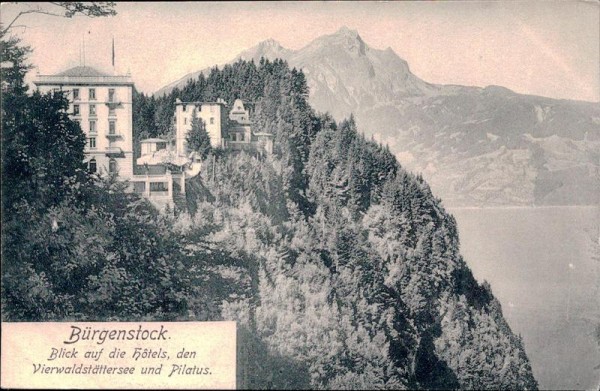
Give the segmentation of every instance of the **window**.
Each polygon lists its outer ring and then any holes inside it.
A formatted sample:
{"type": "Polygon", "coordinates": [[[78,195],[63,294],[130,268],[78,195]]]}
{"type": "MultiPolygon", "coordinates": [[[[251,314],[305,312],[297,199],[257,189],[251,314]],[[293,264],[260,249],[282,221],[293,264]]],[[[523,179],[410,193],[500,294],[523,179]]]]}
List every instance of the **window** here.
{"type": "Polygon", "coordinates": [[[90,114],[90,116],[95,116],[96,114],[96,106],[95,104],[91,104],[89,108],[90,114]]]}
{"type": "Polygon", "coordinates": [[[115,159],[113,158],[111,158],[109,162],[109,173],[116,173],[117,171],[117,163],[115,159]]]}
{"type": "Polygon", "coordinates": [[[210,124],[214,124],[214,117],[211,117],[210,120],[210,124]]]}
{"type": "Polygon", "coordinates": [[[116,122],[114,121],[109,121],[109,134],[113,135],[116,134],[116,122]]]}
{"type": "Polygon", "coordinates": [[[80,120],[74,120],[75,123],[80,127],[81,127],[81,124],[80,120]]]}
{"type": "Polygon", "coordinates": [[[163,182],[150,182],[150,191],[159,192],[164,192],[168,191],[168,188],[167,183],[163,182]]]}
{"type": "Polygon", "coordinates": [[[188,124],[187,123],[187,118],[184,118],[184,125],[188,124]]]}
{"type": "Polygon", "coordinates": [[[96,147],[96,138],[94,137],[90,137],[89,140],[89,148],[91,149],[95,149],[96,147]]]}
{"type": "Polygon", "coordinates": [[[80,106],[78,105],[74,105],[73,108],[73,113],[75,116],[79,116],[80,114],[80,106]]]}
{"type": "Polygon", "coordinates": [[[89,132],[92,133],[96,133],[96,121],[89,121],[89,132]]]}
{"type": "Polygon", "coordinates": [[[244,133],[240,133],[239,135],[240,137],[240,141],[244,141],[244,133]]]}
{"type": "Polygon", "coordinates": [[[97,171],[97,163],[95,158],[93,158],[89,161],[88,168],[90,173],[96,173],[97,171]]]}
{"type": "Polygon", "coordinates": [[[77,101],[77,99],[78,101],[80,97],[79,94],[79,89],[73,89],[73,100],[77,101]]]}
{"type": "Polygon", "coordinates": [[[115,96],[115,89],[111,88],[112,89],[109,89],[108,101],[110,102],[114,102],[115,96]]]}
{"type": "Polygon", "coordinates": [[[115,111],[115,107],[112,105],[110,105],[109,108],[109,116],[114,116],[116,115],[115,111]]]}
{"type": "Polygon", "coordinates": [[[146,188],[145,186],[145,182],[133,182],[134,186],[134,192],[140,194],[145,193],[146,188]]]}
{"type": "Polygon", "coordinates": [[[90,88],[89,91],[89,100],[95,100],[96,98],[96,92],[95,88],[90,88]]]}

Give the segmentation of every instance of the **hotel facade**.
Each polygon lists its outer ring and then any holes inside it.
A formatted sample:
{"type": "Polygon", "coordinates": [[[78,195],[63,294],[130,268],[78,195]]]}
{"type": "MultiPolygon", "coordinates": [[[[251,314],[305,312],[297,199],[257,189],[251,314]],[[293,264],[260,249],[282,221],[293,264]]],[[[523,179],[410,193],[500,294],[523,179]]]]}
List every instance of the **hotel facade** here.
{"type": "Polygon", "coordinates": [[[78,66],[54,75],[37,75],[33,83],[41,93],[56,90],[66,92],[69,102],[69,112],[71,119],[77,122],[86,136],[87,142],[84,151],[87,165],[90,171],[102,174],[113,173],[124,179],[130,179],[133,175],[133,131],[132,110],[133,88],[134,84],[130,75],[111,75],[103,73],[89,66],[78,66]]]}

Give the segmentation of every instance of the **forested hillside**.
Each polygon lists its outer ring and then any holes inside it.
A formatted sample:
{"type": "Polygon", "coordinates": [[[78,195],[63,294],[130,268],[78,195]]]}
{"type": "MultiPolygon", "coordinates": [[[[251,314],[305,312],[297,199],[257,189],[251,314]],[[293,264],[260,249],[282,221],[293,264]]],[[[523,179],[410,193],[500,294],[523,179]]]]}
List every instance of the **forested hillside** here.
{"type": "MultiPolygon", "coordinates": [[[[144,200],[123,192],[121,184],[87,175],[82,167],[82,131],[65,115],[66,100],[60,95],[26,95],[19,75],[3,86],[3,241],[2,310],[4,320],[237,320],[240,331],[238,383],[241,388],[423,388],[532,389],[537,387],[520,338],[512,333],[488,284],[478,285],[460,255],[456,224],[422,179],[403,170],[388,149],[361,136],[352,118],[336,124],[327,114],[316,114],[307,103],[308,90],[302,73],[279,61],[239,62],[199,79],[159,100],[136,94],[134,111],[136,138],[169,133],[174,100],[246,99],[257,103],[253,127],[276,135],[275,154],[263,157],[217,151],[203,162],[204,171],[189,183],[186,209],[160,215],[144,200]],[[55,162],[49,172],[46,162],[55,162]]],[[[12,53],[21,64],[26,53],[12,53]]]]}

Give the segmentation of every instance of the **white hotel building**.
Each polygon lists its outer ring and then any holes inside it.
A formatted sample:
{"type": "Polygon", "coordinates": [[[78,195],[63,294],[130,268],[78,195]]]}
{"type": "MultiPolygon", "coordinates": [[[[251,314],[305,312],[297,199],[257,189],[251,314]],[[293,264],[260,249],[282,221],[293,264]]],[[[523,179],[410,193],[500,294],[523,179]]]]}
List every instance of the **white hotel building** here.
{"type": "Polygon", "coordinates": [[[68,92],[70,118],[79,123],[87,138],[85,150],[86,161],[91,171],[103,173],[117,173],[122,179],[130,179],[133,175],[133,139],[132,106],[133,82],[130,75],[109,75],[87,66],[78,66],[54,75],[37,75],[34,83],[39,91],[43,93],[53,90],[60,90],[68,92]]]}
{"type": "Polygon", "coordinates": [[[212,148],[217,148],[224,147],[224,131],[226,131],[227,117],[226,106],[226,102],[219,98],[216,102],[183,102],[179,99],[176,99],[176,105],[174,118],[176,134],[176,152],[182,155],[187,156],[189,152],[186,141],[187,134],[191,128],[192,121],[194,113],[198,118],[204,122],[205,128],[210,138],[212,148]]]}

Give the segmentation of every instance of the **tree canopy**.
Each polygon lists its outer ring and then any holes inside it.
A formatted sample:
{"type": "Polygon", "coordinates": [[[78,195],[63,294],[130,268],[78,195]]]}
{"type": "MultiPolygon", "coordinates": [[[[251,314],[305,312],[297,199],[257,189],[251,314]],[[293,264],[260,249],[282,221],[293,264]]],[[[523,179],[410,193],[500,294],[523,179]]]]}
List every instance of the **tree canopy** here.
{"type": "Polygon", "coordinates": [[[2,315],[4,320],[48,321],[53,320],[99,320],[174,319],[186,316],[190,290],[184,270],[186,258],[177,235],[169,229],[171,222],[160,214],[146,201],[124,191],[124,185],[109,178],[102,180],[88,173],[83,164],[85,136],[78,125],[69,119],[67,98],[60,92],[27,94],[23,78],[27,67],[27,48],[21,46],[16,38],[6,39],[2,36],[2,58],[13,66],[2,74],[2,300],[2,315]]]}

